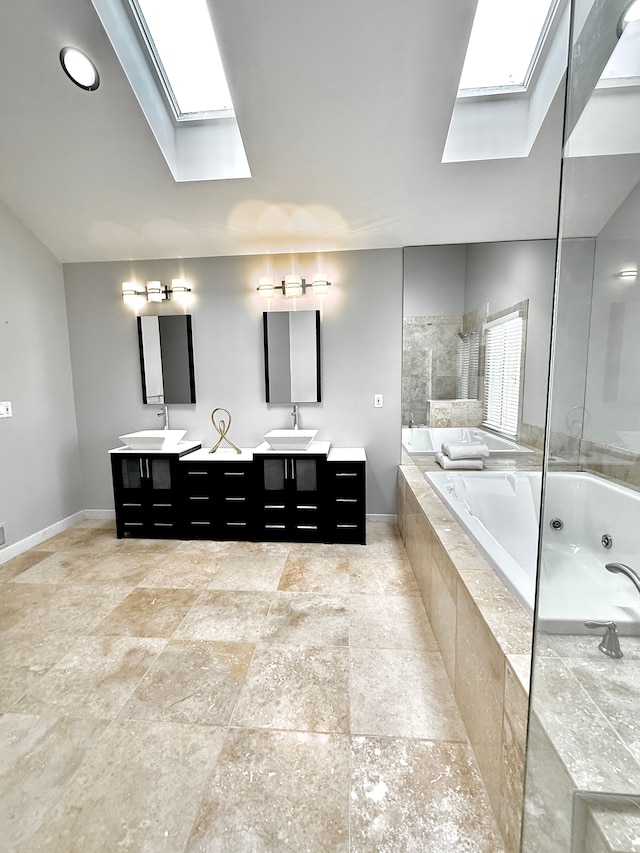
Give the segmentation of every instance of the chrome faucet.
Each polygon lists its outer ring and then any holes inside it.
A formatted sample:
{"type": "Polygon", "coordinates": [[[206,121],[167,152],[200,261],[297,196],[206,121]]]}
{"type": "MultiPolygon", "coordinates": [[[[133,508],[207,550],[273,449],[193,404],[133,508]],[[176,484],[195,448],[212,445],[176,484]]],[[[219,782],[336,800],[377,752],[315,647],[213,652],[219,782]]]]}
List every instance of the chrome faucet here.
{"type": "Polygon", "coordinates": [[[164,405],[161,411],[157,413],[157,417],[164,417],[164,429],[169,431],[169,413],[168,406],[164,405]]]}
{"type": "Polygon", "coordinates": [[[293,426],[293,430],[298,430],[299,426],[299,418],[298,407],[297,405],[293,405],[291,416],[292,416],[293,426]]]}
{"type": "Polygon", "coordinates": [[[639,594],[640,592],[640,574],[634,569],[622,563],[613,562],[605,564],[605,568],[610,572],[615,573],[620,573],[626,576],[634,585],[639,594]]]}

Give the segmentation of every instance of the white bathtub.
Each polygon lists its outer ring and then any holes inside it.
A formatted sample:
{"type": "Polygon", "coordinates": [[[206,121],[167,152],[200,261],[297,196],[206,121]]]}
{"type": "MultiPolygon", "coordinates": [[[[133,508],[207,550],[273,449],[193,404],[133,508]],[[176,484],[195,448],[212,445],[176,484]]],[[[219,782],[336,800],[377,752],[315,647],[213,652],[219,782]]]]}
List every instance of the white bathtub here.
{"type": "MultiPolygon", "coordinates": [[[[622,634],[640,634],[640,596],[627,577],[607,572],[605,562],[622,562],[640,571],[640,493],[589,474],[552,472],[547,476],[543,525],[544,530],[538,611],[538,628],[551,633],[595,633],[583,625],[586,620],[614,620],[622,634]],[[600,541],[605,533],[613,539],[612,548],[606,549],[600,541]],[[558,531],[550,526],[553,519],[559,519],[563,525],[558,531]]],[[[452,510],[498,574],[530,616],[533,612],[537,559],[541,473],[455,472],[430,472],[424,475],[452,510]]]]}
{"type": "Polygon", "coordinates": [[[440,451],[442,443],[459,443],[463,442],[482,443],[486,444],[491,454],[533,453],[533,451],[515,442],[478,428],[469,427],[457,428],[406,428],[402,429],[402,444],[405,451],[409,453],[435,454],[440,451]]]}

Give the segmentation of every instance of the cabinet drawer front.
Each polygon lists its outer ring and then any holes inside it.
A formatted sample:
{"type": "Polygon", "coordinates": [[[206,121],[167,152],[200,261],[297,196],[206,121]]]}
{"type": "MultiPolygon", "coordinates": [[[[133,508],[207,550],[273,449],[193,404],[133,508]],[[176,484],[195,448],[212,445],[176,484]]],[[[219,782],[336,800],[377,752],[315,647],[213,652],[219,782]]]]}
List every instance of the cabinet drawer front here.
{"type": "Polygon", "coordinates": [[[185,473],[184,477],[185,481],[186,491],[189,496],[196,495],[207,495],[211,493],[212,487],[212,482],[209,470],[204,468],[188,468],[185,473]]]}
{"type": "Polygon", "coordinates": [[[357,464],[340,463],[328,465],[329,487],[331,494],[340,497],[356,497],[364,493],[365,481],[365,473],[363,465],[357,464]]]}

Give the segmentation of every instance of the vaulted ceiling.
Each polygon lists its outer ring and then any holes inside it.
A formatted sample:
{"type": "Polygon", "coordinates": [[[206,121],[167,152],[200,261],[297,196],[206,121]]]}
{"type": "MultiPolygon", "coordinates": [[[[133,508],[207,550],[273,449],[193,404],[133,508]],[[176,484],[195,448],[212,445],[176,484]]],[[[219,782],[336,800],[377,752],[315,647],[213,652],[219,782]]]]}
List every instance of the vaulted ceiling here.
{"type": "Polygon", "coordinates": [[[62,262],[353,249],[554,237],[556,232],[562,115],[561,93],[556,97],[528,158],[441,164],[441,160],[475,8],[475,0],[209,0],[252,176],[247,179],[175,183],[90,0],[2,0],[0,39],[0,198],[62,262]],[[61,47],[68,44],[82,48],[98,65],[102,85],[92,94],[75,87],[62,72],[57,56],[61,47]]]}

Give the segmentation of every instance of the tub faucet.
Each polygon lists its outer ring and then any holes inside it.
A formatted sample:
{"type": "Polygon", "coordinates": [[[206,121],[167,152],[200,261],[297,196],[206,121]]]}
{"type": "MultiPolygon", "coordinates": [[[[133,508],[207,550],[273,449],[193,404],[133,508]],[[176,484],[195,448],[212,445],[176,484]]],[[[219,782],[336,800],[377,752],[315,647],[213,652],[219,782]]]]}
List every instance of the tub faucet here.
{"type": "Polygon", "coordinates": [[[639,594],[640,592],[640,574],[635,570],[625,564],[614,562],[605,564],[605,568],[612,573],[620,573],[626,576],[634,585],[639,594]]]}
{"type": "Polygon", "coordinates": [[[294,430],[298,430],[299,426],[299,418],[298,407],[297,405],[293,405],[291,416],[292,416],[293,428],[294,430]]]}
{"type": "Polygon", "coordinates": [[[615,622],[611,621],[595,621],[591,620],[584,623],[586,628],[605,628],[605,633],[598,647],[603,654],[613,658],[623,658],[623,653],[620,647],[617,631],[617,626],[615,622]]]}
{"type": "Polygon", "coordinates": [[[169,413],[168,406],[164,405],[161,411],[157,413],[157,417],[164,417],[164,429],[169,431],[169,413]]]}

